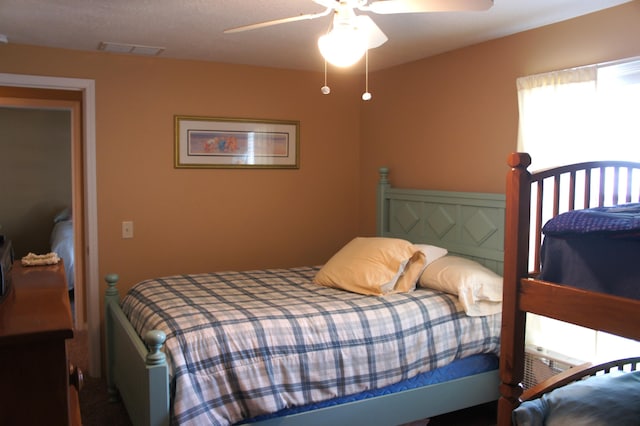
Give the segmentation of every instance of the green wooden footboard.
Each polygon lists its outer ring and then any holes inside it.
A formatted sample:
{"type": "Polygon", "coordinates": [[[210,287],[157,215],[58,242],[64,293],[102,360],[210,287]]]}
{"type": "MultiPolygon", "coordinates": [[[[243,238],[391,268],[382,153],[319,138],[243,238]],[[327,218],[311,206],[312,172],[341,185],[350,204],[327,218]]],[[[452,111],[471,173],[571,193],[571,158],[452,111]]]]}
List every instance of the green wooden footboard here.
{"type": "Polygon", "coordinates": [[[134,425],[165,426],[169,425],[169,379],[168,368],[164,353],[160,350],[166,338],[163,331],[150,331],[145,338],[145,343],[141,340],[121,309],[119,292],[116,287],[118,276],[110,273],[106,278],[108,286],[105,299],[105,312],[107,379],[108,390],[112,399],[121,398],[134,425]]]}

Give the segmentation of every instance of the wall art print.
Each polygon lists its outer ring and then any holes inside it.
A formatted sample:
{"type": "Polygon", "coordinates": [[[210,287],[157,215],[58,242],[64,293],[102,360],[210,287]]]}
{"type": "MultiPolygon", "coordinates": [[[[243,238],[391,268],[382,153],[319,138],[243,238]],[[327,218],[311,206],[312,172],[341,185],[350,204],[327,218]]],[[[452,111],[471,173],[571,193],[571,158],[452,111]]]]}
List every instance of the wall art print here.
{"type": "Polygon", "coordinates": [[[199,117],[195,116],[175,116],[175,168],[299,168],[299,121],[252,119],[199,117]]]}

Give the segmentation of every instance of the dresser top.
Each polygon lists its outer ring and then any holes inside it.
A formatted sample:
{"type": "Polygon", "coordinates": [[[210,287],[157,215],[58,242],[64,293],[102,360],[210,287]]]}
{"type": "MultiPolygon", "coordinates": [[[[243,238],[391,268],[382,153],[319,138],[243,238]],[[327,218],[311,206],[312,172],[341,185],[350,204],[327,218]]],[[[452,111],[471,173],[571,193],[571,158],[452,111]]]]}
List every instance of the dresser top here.
{"type": "Polygon", "coordinates": [[[14,343],[14,341],[28,339],[69,338],[73,337],[73,324],[63,263],[45,266],[23,266],[18,259],[13,264],[11,274],[11,290],[0,303],[0,346],[14,343]]]}

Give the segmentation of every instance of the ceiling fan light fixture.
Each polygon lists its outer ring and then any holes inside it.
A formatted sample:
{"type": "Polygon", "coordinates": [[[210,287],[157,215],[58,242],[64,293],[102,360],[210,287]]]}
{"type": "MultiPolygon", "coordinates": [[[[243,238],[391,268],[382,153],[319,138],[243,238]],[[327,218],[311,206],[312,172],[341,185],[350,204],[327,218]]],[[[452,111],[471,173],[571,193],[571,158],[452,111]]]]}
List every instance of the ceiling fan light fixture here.
{"type": "Polygon", "coordinates": [[[321,53],[325,60],[333,65],[340,67],[347,67],[352,65],[359,61],[364,55],[368,47],[367,38],[366,34],[357,27],[347,24],[341,24],[334,25],[332,30],[318,39],[318,46],[321,53]]]}

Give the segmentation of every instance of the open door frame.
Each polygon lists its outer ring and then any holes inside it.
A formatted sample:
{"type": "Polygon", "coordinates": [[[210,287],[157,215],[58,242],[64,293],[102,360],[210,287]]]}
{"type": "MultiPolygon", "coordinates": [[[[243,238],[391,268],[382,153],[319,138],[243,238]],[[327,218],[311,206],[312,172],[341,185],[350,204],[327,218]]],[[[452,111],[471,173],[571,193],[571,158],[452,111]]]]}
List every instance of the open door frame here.
{"type": "Polygon", "coordinates": [[[76,90],[82,92],[83,142],[83,182],[84,220],[85,230],[83,246],[85,250],[84,254],[85,300],[87,319],[89,351],[89,375],[93,377],[101,377],[100,322],[99,287],[97,212],[96,155],[95,122],[95,80],[16,74],[0,73],[0,85],[9,86],[61,90],[76,90]]]}

